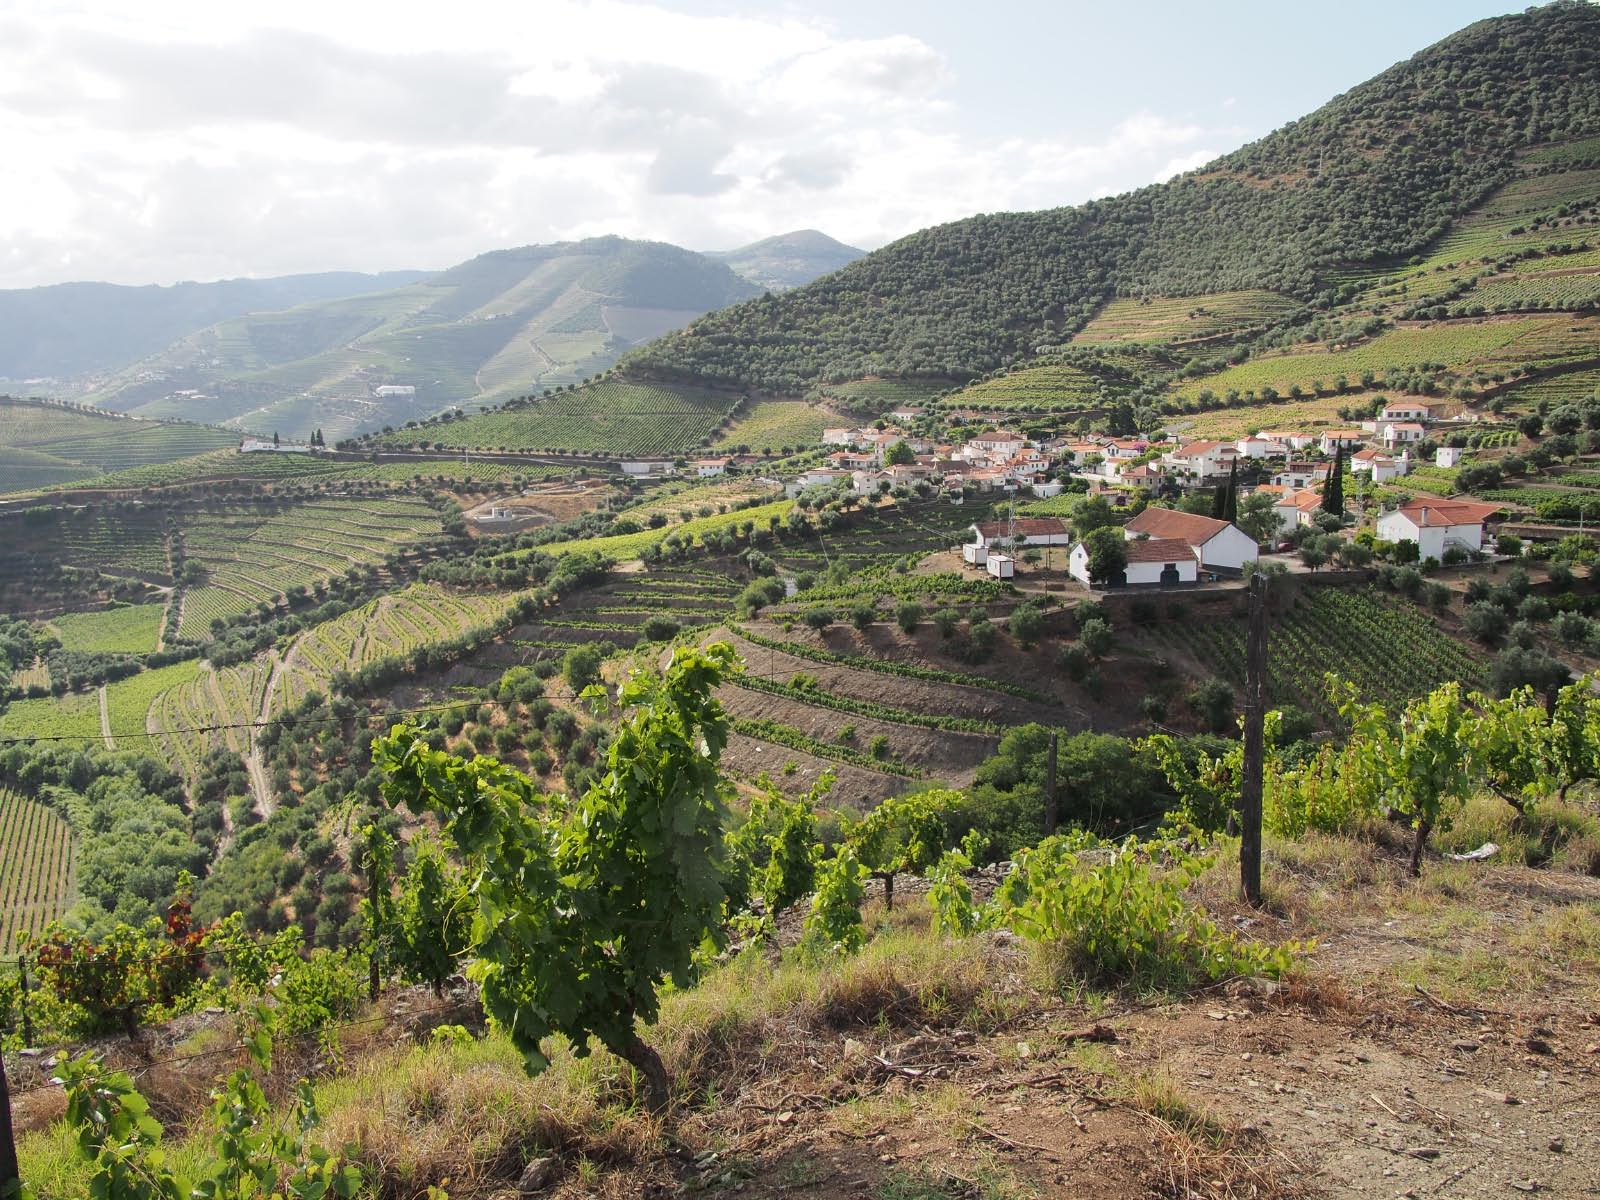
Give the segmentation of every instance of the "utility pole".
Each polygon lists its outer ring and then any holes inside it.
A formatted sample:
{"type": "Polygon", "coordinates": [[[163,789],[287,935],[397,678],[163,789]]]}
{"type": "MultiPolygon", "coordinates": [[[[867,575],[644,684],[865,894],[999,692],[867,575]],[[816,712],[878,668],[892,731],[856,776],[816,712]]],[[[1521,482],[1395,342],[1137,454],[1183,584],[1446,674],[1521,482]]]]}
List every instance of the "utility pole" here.
{"type": "Polygon", "coordinates": [[[1059,811],[1057,788],[1057,764],[1059,735],[1058,731],[1052,730],[1050,734],[1046,771],[1044,834],[1048,837],[1055,833],[1058,825],[1059,811]]]}
{"type": "Polygon", "coordinates": [[[2,1055],[0,1055],[0,1200],[8,1200],[20,1194],[21,1182],[12,1124],[10,1094],[2,1055]]]}
{"type": "Polygon", "coordinates": [[[1258,571],[1250,578],[1244,708],[1243,755],[1240,801],[1241,840],[1240,855],[1241,885],[1246,902],[1258,908],[1261,904],[1262,800],[1264,765],[1264,731],[1267,640],[1266,576],[1258,571]]]}

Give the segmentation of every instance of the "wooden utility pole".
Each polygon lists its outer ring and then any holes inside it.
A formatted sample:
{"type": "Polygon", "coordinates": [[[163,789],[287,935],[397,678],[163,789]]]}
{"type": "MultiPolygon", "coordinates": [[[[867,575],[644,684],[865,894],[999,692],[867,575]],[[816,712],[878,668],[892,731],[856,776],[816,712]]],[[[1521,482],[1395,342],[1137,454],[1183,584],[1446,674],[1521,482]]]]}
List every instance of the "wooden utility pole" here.
{"type": "Polygon", "coordinates": [[[1059,811],[1057,791],[1057,764],[1059,732],[1051,730],[1046,769],[1044,833],[1048,837],[1055,833],[1058,825],[1059,811]]]}
{"type": "Polygon", "coordinates": [[[10,1094],[2,1055],[0,1055],[0,1200],[8,1200],[20,1194],[21,1182],[12,1124],[10,1094]]]}
{"type": "Polygon", "coordinates": [[[1267,577],[1259,571],[1252,575],[1248,585],[1248,626],[1244,705],[1243,756],[1240,801],[1241,842],[1240,861],[1242,891],[1247,902],[1253,906],[1261,906],[1262,799],[1264,766],[1265,679],[1267,655],[1267,577]]]}

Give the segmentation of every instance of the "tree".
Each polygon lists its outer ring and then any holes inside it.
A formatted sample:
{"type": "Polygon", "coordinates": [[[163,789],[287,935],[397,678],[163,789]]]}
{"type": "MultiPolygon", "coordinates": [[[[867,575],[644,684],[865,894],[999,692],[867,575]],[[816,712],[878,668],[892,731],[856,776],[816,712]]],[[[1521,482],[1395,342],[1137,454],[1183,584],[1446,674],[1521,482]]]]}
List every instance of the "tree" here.
{"type": "Polygon", "coordinates": [[[1321,507],[1324,512],[1342,517],[1345,510],[1343,484],[1344,458],[1343,447],[1338,447],[1335,452],[1335,457],[1330,469],[1328,478],[1323,490],[1321,507]]]}
{"type": "Polygon", "coordinates": [[[902,439],[891,444],[885,452],[884,465],[912,465],[917,461],[915,452],[906,441],[902,439]]]}
{"type": "Polygon", "coordinates": [[[669,1082],[659,1054],[639,1034],[659,1013],[659,989],[669,978],[680,987],[691,982],[695,952],[705,941],[720,942],[726,889],[722,865],[722,811],[718,762],[728,736],[728,720],[712,692],[735,669],[735,653],[723,642],[700,649],[679,648],[664,675],[635,675],[623,684],[617,700],[627,712],[607,752],[605,773],[580,797],[563,804],[548,804],[529,777],[486,756],[468,761],[430,748],[418,730],[402,724],[374,742],[374,764],[383,772],[381,791],[388,803],[435,815],[477,872],[478,915],[473,923],[473,977],[479,982],[485,1010],[508,1032],[532,1074],[550,1065],[539,1044],[555,1032],[569,1038],[581,1056],[595,1038],[640,1072],[651,1111],[663,1112],[669,1100],[669,1082]]]}
{"type": "Polygon", "coordinates": [[[1328,550],[1323,538],[1309,538],[1304,541],[1299,550],[1299,558],[1306,567],[1314,573],[1318,569],[1327,563],[1329,556],[1328,550]]]}
{"type": "Polygon", "coordinates": [[[900,602],[896,609],[896,621],[902,631],[909,635],[915,633],[924,616],[924,610],[922,605],[916,601],[907,599],[900,602]]]}
{"type": "Polygon", "coordinates": [[[1275,496],[1270,493],[1254,492],[1239,502],[1235,524],[1245,533],[1258,543],[1268,543],[1276,536],[1281,528],[1281,520],[1274,510],[1275,496]]]}
{"type": "Polygon", "coordinates": [[[598,646],[593,644],[584,644],[569,650],[563,658],[562,675],[574,694],[580,693],[599,679],[601,666],[605,656],[598,646]]]}
{"type": "Polygon", "coordinates": [[[1083,540],[1088,556],[1088,571],[1091,581],[1099,583],[1111,583],[1121,578],[1126,570],[1128,559],[1126,540],[1120,529],[1110,526],[1093,529],[1083,540]]]}
{"type": "Polygon", "coordinates": [[[1114,524],[1114,514],[1109,501],[1101,495],[1087,497],[1078,503],[1073,510],[1072,523],[1080,538],[1086,540],[1091,532],[1114,524]]]}
{"type": "Polygon", "coordinates": [[[1101,618],[1089,618],[1080,626],[1080,640],[1084,649],[1096,659],[1102,658],[1110,651],[1115,641],[1114,629],[1109,622],[1101,618]]]}
{"type": "Polygon", "coordinates": [[[1012,613],[1008,622],[1008,627],[1016,643],[1023,649],[1030,649],[1036,644],[1043,630],[1043,616],[1038,607],[1029,602],[1018,606],[1012,613]]]}

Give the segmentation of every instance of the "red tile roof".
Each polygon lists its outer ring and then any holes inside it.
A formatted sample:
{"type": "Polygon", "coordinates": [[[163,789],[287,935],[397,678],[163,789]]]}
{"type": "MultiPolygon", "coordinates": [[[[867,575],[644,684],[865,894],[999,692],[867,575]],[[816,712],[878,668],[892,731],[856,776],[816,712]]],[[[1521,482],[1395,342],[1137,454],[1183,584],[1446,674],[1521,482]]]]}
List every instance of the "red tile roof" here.
{"type": "Polygon", "coordinates": [[[1413,501],[1396,510],[1419,528],[1477,524],[1501,510],[1500,505],[1438,499],[1432,499],[1425,501],[1413,501]]]}
{"type": "Polygon", "coordinates": [[[1127,543],[1128,562],[1167,562],[1195,561],[1194,548],[1186,541],[1174,538],[1151,538],[1130,539],[1127,543]]]}
{"type": "Polygon", "coordinates": [[[1226,521],[1164,508],[1148,507],[1129,522],[1124,528],[1128,533],[1148,535],[1153,538],[1177,538],[1193,546],[1202,545],[1230,526],[1226,521]]]}

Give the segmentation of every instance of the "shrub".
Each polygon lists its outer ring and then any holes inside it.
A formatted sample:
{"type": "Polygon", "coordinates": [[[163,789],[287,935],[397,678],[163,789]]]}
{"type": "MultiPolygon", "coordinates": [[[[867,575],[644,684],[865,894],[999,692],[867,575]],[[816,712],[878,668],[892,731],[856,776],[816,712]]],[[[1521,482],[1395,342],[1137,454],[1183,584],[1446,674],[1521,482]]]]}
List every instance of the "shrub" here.
{"type": "Polygon", "coordinates": [[[1080,630],[1080,641],[1086,651],[1096,659],[1103,658],[1113,647],[1115,640],[1113,629],[1107,621],[1099,618],[1092,618],[1082,623],[1080,630]]]}
{"type": "Polygon", "coordinates": [[[924,610],[921,604],[911,600],[903,600],[896,606],[896,621],[902,631],[908,634],[914,633],[924,617],[924,610]]]}
{"type": "Polygon", "coordinates": [[[961,618],[959,611],[950,607],[945,607],[935,612],[931,618],[941,637],[947,639],[953,635],[959,626],[961,618]]]}
{"type": "Polygon", "coordinates": [[[1213,676],[1197,687],[1187,698],[1187,703],[1194,712],[1203,719],[1212,732],[1221,734],[1229,731],[1235,717],[1235,695],[1233,689],[1226,681],[1213,676]]]}
{"type": "Polygon", "coordinates": [[[833,624],[835,620],[835,614],[832,609],[819,606],[807,610],[803,616],[803,620],[806,625],[814,630],[821,632],[833,624]]]}
{"type": "Polygon", "coordinates": [[[858,631],[865,631],[877,620],[877,610],[871,603],[859,603],[852,608],[850,614],[851,622],[858,631]]]}
{"type": "Polygon", "coordinates": [[[1042,632],[1043,624],[1043,615],[1037,606],[1030,603],[1017,606],[1009,618],[1009,628],[1013,638],[1021,648],[1030,649],[1036,644],[1042,632]]]}
{"type": "Polygon", "coordinates": [[[1499,605],[1486,601],[1468,604],[1464,616],[1464,627],[1471,636],[1486,644],[1495,644],[1503,638],[1509,626],[1509,618],[1499,605]]]}

